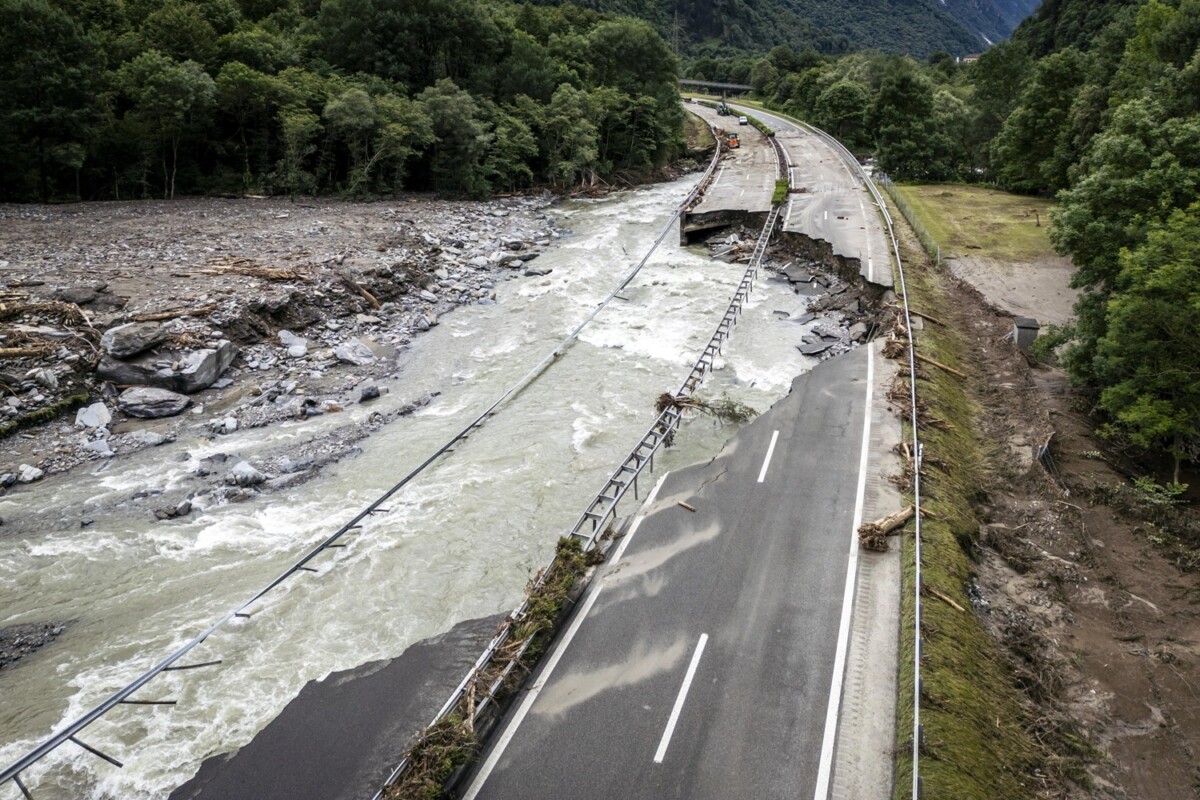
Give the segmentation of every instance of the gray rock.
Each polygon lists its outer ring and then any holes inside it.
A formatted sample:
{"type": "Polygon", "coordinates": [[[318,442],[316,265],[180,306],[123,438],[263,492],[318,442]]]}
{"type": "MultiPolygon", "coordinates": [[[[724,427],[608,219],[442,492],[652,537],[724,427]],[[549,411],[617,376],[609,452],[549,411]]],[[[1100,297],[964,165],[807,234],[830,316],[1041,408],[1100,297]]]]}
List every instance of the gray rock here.
{"type": "Polygon", "coordinates": [[[232,468],[225,478],[227,484],[243,487],[255,486],[262,483],[267,480],[267,476],[245,461],[241,461],[232,468]]]}
{"type": "Polygon", "coordinates": [[[419,294],[420,297],[427,302],[436,303],[438,299],[436,295],[431,292],[427,290],[421,290],[419,294]]]}
{"type": "Polygon", "coordinates": [[[308,350],[306,342],[292,345],[287,348],[287,354],[289,358],[302,358],[307,355],[308,350]]]}
{"type": "Polygon", "coordinates": [[[297,335],[287,330],[280,330],[278,334],[279,341],[283,347],[288,348],[299,345],[304,345],[307,349],[307,340],[303,337],[297,335]]]}
{"type": "Polygon", "coordinates": [[[524,262],[528,262],[537,259],[540,255],[540,253],[534,252],[525,252],[518,255],[517,257],[520,261],[524,262]]]}
{"type": "Polygon", "coordinates": [[[29,370],[26,374],[26,379],[32,380],[37,384],[45,388],[54,390],[58,388],[59,382],[57,377],[52,370],[45,368],[37,368],[29,370]]]}
{"type": "Polygon", "coordinates": [[[865,340],[868,332],[868,327],[866,323],[860,322],[851,326],[848,331],[849,336],[853,341],[861,342],[865,340]]]}
{"type": "Polygon", "coordinates": [[[127,438],[137,443],[144,444],[150,446],[158,446],[164,443],[168,440],[166,436],[160,433],[152,431],[146,431],[135,431],[127,435],[127,438]]]}
{"type": "Polygon", "coordinates": [[[83,446],[84,449],[97,453],[103,457],[112,457],[114,453],[106,439],[102,438],[85,442],[83,446]]]}
{"type": "Polygon", "coordinates": [[[138,323],[134,322],[108,329],[101,337],[101,347],[109,355],[118,359],[127,359],[142,353],[162,343],[166,337],[166,328],[156,323],[138,323]]]}
{"type": "Polygon", "coordinates": [[[505,242],[505,246],[508,250],[515,251],[524,250],[527,246],[525,242],[520,240],[510,240],[505,242]]]}
{"type": "Polygon", "coordinates": [[[363,388],[360,395],[360,402],[363,402],[379,398],[380,396],[380,389],[376,385],[371,385],[363,388]]]}
{"type": "Polygon", "coordinates": [[[18,481],[18,477],[15,473],[7,472],[0,475],[0,485],[4,488],[8,488],[14,485],[18,481]]]}
{"type": "Polygon", "coordinates": [[[375,355],[368,346],[358,339],[351,339],[334,349],[334,356],[338,361],[358,366],[365,366],[375,362],[375,355]]]}
{"type": "Polygon", "coordinates": [[[92,287],[78,286],[80,287],[68,287],[56,290],[53,295],[54,299],[69,303],[73,303],[79,305],[86,305],[95,301],[99,293],[96,288],[92,287]]]}
{"type": "Polygon", "coordinates": [[[107,426],[112,420],[112,414],[103,402],[97,402],[77,411],[75,427],[98,428],[107,426]]]}
{"type": "Polygon", "coordinates": [[[143,386],[137,386],[126,390],[118,397],[118,407],[126,414],[141,418],[156,418],[172,416],[179,414],[192,403],[191,399],[182,394],[162,388],[143,386]]]}
{"type": "Polygon", "coordinates": [[[487,268],[492,262],[485,256],[476,256],[468,262],[471,266],[478,268],[487,268]]]}
{"type": "Polygon", "coordinates": [[[816,355],[829,349],[832,343],[823,341],[821,342],[805,344],[800,346],[799,347],[800,352],[805,355],[816,355]]]}
{"type": "Polygon", "coordinates": [[[238,428],[238,420],[233,417],[227,417],[214,421],[210,425],[210,429],[215,433],[219,435],[224,435],[234,433],[238,428]]]}
{"type": "Polygon", "coordinates": [[[236,354],[236,348],[228,340],[222,340],[215,349],[202,349],[186,354],[175,364],[158,366],[152,361],[141,363],[125,363],[105,354],[97,368],[97,377],[116,383],[158,388],[181,393],[192,393],[212,386],[232,362],[236,354]]]}
{"type": "Polygon", "coordinates": [[[524,275],[528,277],[535,277],[549,275],[554,269],[547,267],[527,267],[524,272],[524,275]]]}
{"type": "Polygon", "coordinates": [[[18,469],[17,476],[17,481],[21,483],[32,483],[44,477],[45,473],[42,469],[26,464],[21,464],[18,469]]]}
{"type": "Polygon", "coordinates": [[[227,388],[233,384],[233,380],[230,378],[222,378],[213,383],[213,384],[210,388],[219,390],[227,388]]]}

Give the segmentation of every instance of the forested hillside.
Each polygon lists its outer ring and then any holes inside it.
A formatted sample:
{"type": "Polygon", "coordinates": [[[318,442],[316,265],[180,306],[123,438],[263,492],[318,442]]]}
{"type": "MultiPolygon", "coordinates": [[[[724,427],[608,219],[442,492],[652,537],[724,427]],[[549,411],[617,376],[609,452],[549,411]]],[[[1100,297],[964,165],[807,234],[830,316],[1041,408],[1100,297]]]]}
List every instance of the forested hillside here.
{"type": "Polygon", "coordinates": [[[645,173],[662,164],[679,141],[682,116],[677,99],[677,61],[666,44],[646,22],[607,16],[574,6],[548,7],[483,0],[0,0],[0,200],[126,198],[205,192],[386,192],[414,186],[467,197],[544,182],[567,186],[624,173],[645,173]]]}
{"type": "Polygon", "coordinates": [[[811,49],[826,55],[873,49],[922,57],[942,49],[958,55],[979,52],[991,41],[1003,40],[1036,4],[1036,0],[885,0],[633,0],[559,0],[649,20],[680,53],[696,57],[728,58],[733,55],[760,53],[780,44],[797,51],[811,49]]]}
{"type": "Polygon", "coordinates": [[[769,103],[827,127],[860,152],[873,154],[878,167],[897,179],[990,181],[1014,191],[1058,196],[1061,205],[1050,234],[1058,249],[1076,263],[1075,285],[1083,291],[1065,360],[1075,381],[1093,390],[1097,408],[1107,421],[1105,431],[1116,444],[1173,457],[1176,466],[1200,456],[1200,182],[1200,0],[1049,0],[1017,30],[1011,41],[989,49],[977,63],[963,68],[945,53],[922,62],[879,55],[852,55],[832,61],[778,49],[752,66],[755,88],[769,103]]]}

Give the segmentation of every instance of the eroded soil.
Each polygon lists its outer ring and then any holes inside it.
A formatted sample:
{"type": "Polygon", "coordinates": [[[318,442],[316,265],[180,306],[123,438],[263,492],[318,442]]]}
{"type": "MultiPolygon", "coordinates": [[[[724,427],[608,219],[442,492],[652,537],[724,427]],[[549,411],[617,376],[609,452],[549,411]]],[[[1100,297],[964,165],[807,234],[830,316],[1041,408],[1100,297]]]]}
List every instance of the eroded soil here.
{"type": "Polygon", "coordinates": [[[1200,797],[1200,694],[1200,575],[1177,567],[1173,554],[1150,541],[1155,529],[1106,505],[1091,502],[1097,489],[1129,482],[1095,436],[1081,400],[1058,369],[1031,365],[1006,338],[1013,324],[1009,316],[990,307],[974,289],[947,277],[958,326],[965,334],[976,370],[969,388],[981,407],[980,422],[991,451],[992,476],[980,499],[984,515],[976,561],[975,608],[987,631],[1007,649],[1031,709],[1035,733],[1064,759],[1057,772],[1078,778],[1073,786],[1048,791],[1051,796],[1164,800],[1200,797]],[[1038,460],[1037,453],[1049,441],[1048,456],[1038,460]]]}

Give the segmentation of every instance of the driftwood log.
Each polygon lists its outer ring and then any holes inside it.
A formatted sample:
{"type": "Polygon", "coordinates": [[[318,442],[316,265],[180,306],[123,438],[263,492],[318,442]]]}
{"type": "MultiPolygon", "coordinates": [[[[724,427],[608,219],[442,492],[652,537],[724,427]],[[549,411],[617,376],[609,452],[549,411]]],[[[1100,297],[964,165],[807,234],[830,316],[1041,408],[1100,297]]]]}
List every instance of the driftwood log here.
{"type": "Polygon", "coordinates": [[[887,551],[886,537],[895,532],[914,516],[914,507],[910,505],[904,509],[893,513],[872,522],[863,523],[858,530],[860,544],[864,549],[876,551],[887,551]]]}

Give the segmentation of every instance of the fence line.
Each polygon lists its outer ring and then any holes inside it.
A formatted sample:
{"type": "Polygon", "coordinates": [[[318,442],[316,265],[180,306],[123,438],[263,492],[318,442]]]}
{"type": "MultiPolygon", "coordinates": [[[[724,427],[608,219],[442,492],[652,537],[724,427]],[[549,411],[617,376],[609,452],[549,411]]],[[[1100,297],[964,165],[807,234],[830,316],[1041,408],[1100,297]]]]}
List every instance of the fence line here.
{"type": "Polygon", "coordinates": [[[880,173],[877,177],[879,182],[900,211],[917,236],[923,248],[934,261],[939,268],[941,264],[941,246],[924,225],[907,200],[886,173],[880,173]]]}

